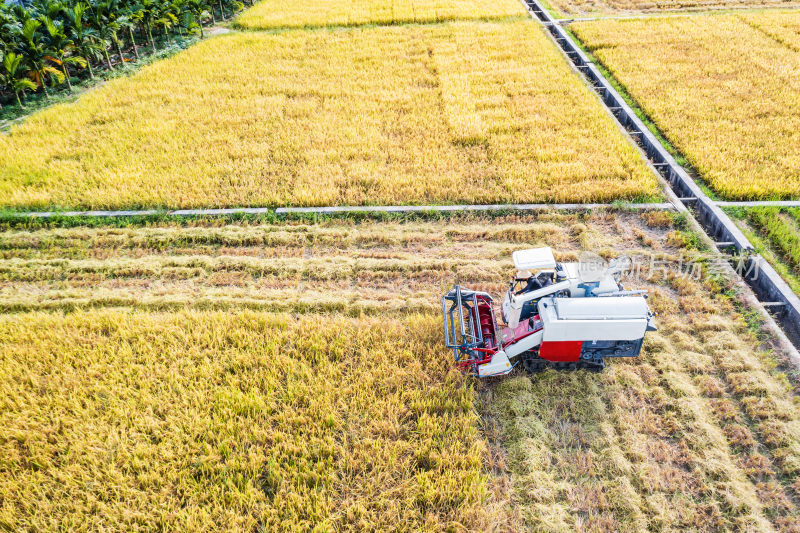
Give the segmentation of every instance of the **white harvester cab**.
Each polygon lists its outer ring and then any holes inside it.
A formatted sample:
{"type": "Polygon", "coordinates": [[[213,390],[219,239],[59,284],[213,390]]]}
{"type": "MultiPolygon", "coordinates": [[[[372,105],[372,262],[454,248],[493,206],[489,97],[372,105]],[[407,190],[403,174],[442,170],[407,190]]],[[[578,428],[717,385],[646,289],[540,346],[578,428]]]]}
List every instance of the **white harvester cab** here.
{"type": "MultiPolygon", "coordinates": [[[[557,263],[550,247],[546,247],[513,252],[512,259],[517,270],[530,272],[536,282],[524,284],[523,280],[518,277],[510,285],[502,306],[502,317],[511,329],[515,328],[521,319],[525,319],[537,310],[538,301],[545,296],[556,295],[571,298],[606,296],[619,293],[623,289],[617,278],[624,269],[625,260],[613,261],[607,265],[597,256],[585,256],[581,262],[569,263],[557,263]]],[[[639,290],[637,294],[647,293],[639,290]]]]}
{"type": "Polygon", "coordinates": [[[554,271],[557,265],[557,263],[551,249],[548,247],[530,249],[515,251],[511,254],[514,265],[518,271],[526,270],[535,271],[554,271]]]}

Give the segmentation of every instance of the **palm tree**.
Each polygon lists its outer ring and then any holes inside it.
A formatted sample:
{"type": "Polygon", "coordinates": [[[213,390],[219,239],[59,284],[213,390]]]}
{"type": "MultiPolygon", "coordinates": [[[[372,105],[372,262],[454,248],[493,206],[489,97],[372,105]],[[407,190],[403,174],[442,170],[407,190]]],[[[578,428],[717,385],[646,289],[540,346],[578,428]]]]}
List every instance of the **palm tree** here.
{"type": "Polygon", "coordinates": [[[121,29],[121,25],[116,20],[108,21],[107,27],[108,33],[111,39],[115,46],[118,55],[120,60],[120,65],[124,66],[125,61],[121,46],[120,40],[118,34],[119,30],[121,29]]]}
{"type": "Polygon", "coordinates": [[[152,33],[152,28],[155,22],[159,17],[159,7],[156,0],[141,0],[140,7],[141,5],[141,23],[154,53],[156,48],[152,33]]]}
{"type": "Polygon", "coordinates": [[[154,21],[154,24],[162,27],[165,37],[168,37],[169,33],[168,32],[169,28],[173,26],[177,21],[177,17],[166,9],[163,9],[160,17],[154,21]]]}
{"type": "Polygon", "coordinates": [[[25,109],[20,98],[20,92],[24,95],[25,89],[34,90],[37,88],[36,84],[26,76],[27,73],[21,68],[23,57],[12,52],[8,52],[2,59],[2,64],[3,70],[0,74],[0,80],[2,84],[10,88],[14,93],[21,109],[25,109]]]}
{"type": "Polygon", "coordinates": [[[216,20],[213,7],[211,3],[212,0],[200,0],[200,4],[203,8],[208,13],[208,17],[210,17],[212,25],[216,25],[216,20]]]}
{"type": "MultiPolygon", "coordinates": [[[[143,7],[136,1],[134,1],[129,3],[125,11],[125,16],[128,26],[129,36],[133,45],[136,58],[139,59],[136,41],[134,35],[134,29],[141,28],[143,15],[143,7]]],[[[145,34],[145,43],[147,39],[145,34]]]]}
{"type": "Polygon", "coordinates": [[[183,30],[186,26],[186,14],[187,16],[186,0],[170,0],[168,3],[168,9],[174,21],[173,26],[176,30],[177,35],[183,37],[183,30]]]}
{"type": "Polygon", "coordinates": [[[123,29],[123,25],[120,21],[122,10],[117,0],[105,0],[104,5],[104,9],[106,14],[108,34],[112,43],[114,44],[118,55],[120,59],[120,64],[124,66],[125,61],[122,50],[121,42],[118,34],[121,29],[123,29]]]}
{"type": "Polygon", "coordinates": [[[187,8],[195,20],[199,28],[201,38],[204,38],[203,21],[212,18],[210,14],[202,0],[187,0],[187,8]]]}
{"type": "Polygon", "coordinates": [[[118,17],[116,22],[122,30],[128,30],[129,35],[136,60],[139,61],[139,55],[134,35],[133,30],[137,25],[137,21],[135,17],[136,13],[131,13],[131,10],[126,10],[124,15],[118,17]]]}
{"type": "MultiPolygon", "coordinates": [[[[10,0],[0,0],[0,70],[7,54],[13,52],[13,63],[20,56],[15,72],[23,71],[36,88],[40,86],[48,99],[49,87],[67,80],[67,88],[72,91],[69,65],[77,65],[88,69],[88,77],[95,78],[95,68],[104,62],[111,71],[115,68],[110,58],[112,51],[118,55],[120,63],[127,61],[123,53],[129,39],[136,61],[140,58],[139,48],[148,45],[156,52],[154,31],[163,32],[165,39],[197,33],[204,37],[203,23],[216,23],[215,12],[218,7],[221,18],[242,8],[242,0],[10,0]]],[[[23,82],[13,91],[24,94],[31,86],[23,82]]],[[[3,90],[12,89],[4,85],[3,90]]]]}
{"type": "Polygon", "coordinates": [[[69,72],[67,68],[67,64],[75,64],[86,68],[87,61],[83,57],[70,55],[71,50],[75,49],[75,44],[64,32],[61,24],[50,19],[47,15],[43,19],[49,38],[48,46],[53,55],[50,60],[61,66],[68,88],[69,92],[73,92],[69,72]]]}
{"type": "Polygon", "coordinates": [[[47,89],[47,85],[46,76],[54,77],[59,83],[63,82],[63,74],[59,71],[47,63],[52,56],[43,35],[38,31],[41,26],[41,22],[33,19],[27,19],[23,25],[20,33],[23,39],[23,56],[31,68],[31,72],[36,81],[41,85],[45,93],[45,97],[49,99],[49,93],[47,89]]]}
{"type": "Polygon", "coordinates": [[[19,33],[19,25],[14,15],[4,4],[0,4],[0,51],[3,51],[4,46],[10,49],[15,40],[15,36],[19,33]]]}
{"type": "Polygon", "coordinates": [[[102,2],[98,2],[92,5],[91,18],[91,25],[97,36],[97,41],[101,44],[106,63],[109,70],[115,70],[110,60],[108,49],[111,43],[111,30],[109,27],[109,16],[106,10],[108,5],[102,2]]]}
{"type": "Polygon", "coordinates": [[[178,33],[182,38],[184,35],[184,29],[188,35],[196,34],[200,34],[202,29],[200,24],[198,24],[195,13],[193,13],[189,0],[173,0],[171,4],[172,9],[178,18],[178,22],[176,26],[178,29],[178,33]]]}
{"type": "Polygon", "coordinates": [[[70,23],[69,30],[76,49],[86,59],[90,77],[94,79],[94,73],[92,67],[91,60],[98,57],[102,52],[98,39],[96,31],[84,24],[84,15],[88,9],[88,5],[79,1],[74,7],[65,9],[64,13],[70,23]]]}

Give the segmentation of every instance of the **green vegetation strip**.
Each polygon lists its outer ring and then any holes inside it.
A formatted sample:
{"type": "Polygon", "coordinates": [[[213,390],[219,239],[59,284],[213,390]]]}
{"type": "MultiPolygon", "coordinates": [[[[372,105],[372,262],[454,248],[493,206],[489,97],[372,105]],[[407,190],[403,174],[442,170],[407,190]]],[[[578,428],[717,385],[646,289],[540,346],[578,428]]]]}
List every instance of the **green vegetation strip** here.
{"type": "Polygon", "coordinates": [[[363,213],[378,212],[389,213],[418,212],[487,211],[519,210],[523,211],[556,210],[586,210],[610,208],[642,210],[653,209],[676,209],[672,203],[637,203],[617,202],[584,204],[579,203],[561,204],[502,204],[402,206],[341,206],[266,208],[181,209],[177,210],[116,210],[19,212],[10,210],[2,215],[7,218],[53,218],[92,217],[102,218],[129,217],[172,216],[176,217],[250,215],[266,215],[272,213],[279,215],[306,213],[363,213]]]}
{"type": "Polygon", "coordinates": [[[781,260],[780,256],[770,246],[767,240],[759,236],[753,228],[746,228],[740,220],[740,227],[750,241],[764,258],[786,282],[795,294],[800,294],[800,276],[797,276],[788,265],[781,260]]]}
{"type": "Polygon", "coordinates": [[[763,243],[792,269],[795,274],[800,274],[800,221],[800,209],[783,209],[771,207],[759,207],[761,208],[738,209],[731,211],[738,217],[751,225],[759,240],[763,243]]]}
{"type": "MultiPolygon", "coordinates": [[[[601,209],[631,209],[636,210],[659,209],[673,210],[677,207],[669,202],[651,203],[639,203],[616,202],[583,204],[579,203],[561,204],[494,204],[403,206],[334,206],[270,208],[238,208],[159,210],[155,209],[141,210],[52,211],[8,211],[0,214],[0,218],[74,218],[155,217],[179,217],[249,215],[316,213],[322,214],[351,213],[391,213],[477,211],[505,211],[512,210],[533,211],[550,209],[567,211],[601,209]]],[[[757,201],[755,202],[715,202],[719,207],[800,207],[800,201],[757,201]]]]}
{"type": "Polygon", "coordinates": [[[776,208],[748,209],[748,220],[756,226],[769,240],[773,247],[780,251],[784,259],[789,262],[796,272],[800,273],[800,228],[796,219],[776,208]]]}

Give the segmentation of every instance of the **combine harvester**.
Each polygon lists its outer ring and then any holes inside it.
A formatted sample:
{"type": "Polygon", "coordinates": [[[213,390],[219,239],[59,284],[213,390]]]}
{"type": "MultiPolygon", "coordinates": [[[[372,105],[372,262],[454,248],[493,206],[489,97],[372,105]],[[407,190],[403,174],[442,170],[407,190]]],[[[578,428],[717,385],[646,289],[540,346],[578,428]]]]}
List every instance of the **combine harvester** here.
{"type": "Polygon", "coordinates": [[[534,372],[549,368],[603,370],[606,357],[638,357],[646,331],[655,331],[654,316],[647,305],[646,290],[624,290],[618,278],[627,266],[624,261],[612,261],[607,267],[599,268],[593,263],[557,263],[550,248],[538,248],[513,252],[514,266],[520,271],[510,286],[502,306],[502,318],[505,325],[498,327],[492,298],[488,293],[469,290],[456,286],[442,299],[444,322],[445,346],[453,350],[457,366],[479,377],[499,376],[510,372],[520,360],[527,371],[534,372]]]}

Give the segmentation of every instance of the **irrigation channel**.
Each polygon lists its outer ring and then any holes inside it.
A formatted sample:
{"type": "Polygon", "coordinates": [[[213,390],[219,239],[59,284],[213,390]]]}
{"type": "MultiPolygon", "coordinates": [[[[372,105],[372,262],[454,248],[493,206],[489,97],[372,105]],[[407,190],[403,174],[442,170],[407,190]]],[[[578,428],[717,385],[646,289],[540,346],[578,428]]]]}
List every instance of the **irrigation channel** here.
{"type": "Polygon", "coordinates": [[[754,252],[754,247],[720,206],[748,205],[764,205],[757,202],[726,202],[722,204],[711,199],[678,163],[633,111],[596,66],[572,40],[564,29],[537,0],[522,0],[531,16],[545,27],[562,51],[573,64],[588,80],[600,96],[603,103],[642,149],[651,163],[671,187],[681,205],[677,207],[693,214],[700,225],[716,245],[719,251],[728,253],[745,261],[744,273],[739,273],[766,308],[779,320],[787,335],[795,346],[800,350],[800,299],[767,261],[761,255],[754,252]]]}
{"type": "Polygon", "coordinates": [[[677,207],[672,203],[601,203],[583,204],[579,203],[563,204],[553,204],[540,203],[536,204],[489,204],[467,205],[437,205],[353,206],[291,207],[271,208],[232,208],[157,210],[109,210],[8,212],[7,216],[22,218],[121,217],[164,216],[186,217],[205,216],[249,215],[329,214],[360,213],[399,213],[452,212],[471,211],[482,212],[518,210],[523,211],[541,211],[545,210],[568,211],[583,211],[599,209],[664,210],[673,210],[677,207]]]}
{"type": "MultiPolygon", "coordinates": [[[[613,203],[576,203],[554,204],[547,203],[525,204],[474,204],[438,205],[350,206],[290,207],[271,208],[260,207],[176,209],[118,210],[54,211],[11,211],[3,214],[8,217],[25,218],[63,218],[170,216],[181,217],[243,215],[264,215],[273,213],[277,215],[300,214],[380,213],[451,212],[468,211],[483,212],[515,210],[524,211],[541,211],[545,210],[566,211],[582,211],[600,209],[646,210],[683,210],[684,204],[676,205],[670,202],[658,203],[638,203],[617,202],[613,203]]],[[[725,207],[800,207],[800,201],[748,201],[736,202],[716,201],[715,205],[725,207]]]]}

